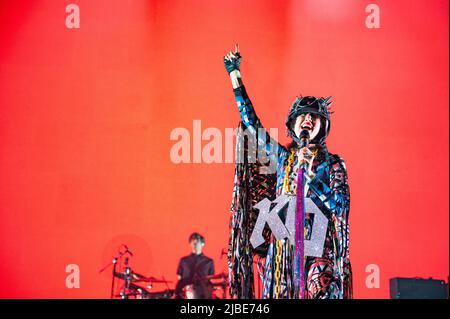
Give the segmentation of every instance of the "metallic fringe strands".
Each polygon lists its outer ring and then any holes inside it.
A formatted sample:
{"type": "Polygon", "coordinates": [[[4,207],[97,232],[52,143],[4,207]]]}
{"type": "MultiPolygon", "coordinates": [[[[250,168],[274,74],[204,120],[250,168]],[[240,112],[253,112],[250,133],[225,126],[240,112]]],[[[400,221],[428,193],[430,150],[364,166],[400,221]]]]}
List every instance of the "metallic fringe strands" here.
{"type": "MultiPolygon", "coordinates": [[[[257,210],[252,208],[255,204],[264,198],[272,200],[275,198],[276,174],[259,174],[259,168],[262,166],[258,163],[248,163],[248,155],[255,151],[250,147],[254,145],[246,140],[243,131],[245,128],[241,122],[238,130],[236,148],[236,156],[243,156],[236,159],[236,164],[233,195],[231,207],[230,232],[228,251],[229,280],[230,284],[230,297],[242,299],[251,299],[255,297],[254,286],[253,261],[254,255],[261,255],[265,257],[267,250],[267,245],[260,249],[255,251],[251,246],[250,241],[250,236],[257,218],[257,210]]],[[[263,234],[267,242],[269,242],[270,233],[266,230],[263,234]]]]}
{"type": "Polygon", "coordinates": [[[299,296],[300,299],[304,299],[304,242],[304,217],[305,213],[304,206],[304,190],[303,177],[305,173],[304,167],[301,167],[299,171],[297,179],[296,210],[295,222],[296,226],[295,235],[295,259],[294,257],[295,265],[294,270],[295,290],[295,294],[299,296]]]}

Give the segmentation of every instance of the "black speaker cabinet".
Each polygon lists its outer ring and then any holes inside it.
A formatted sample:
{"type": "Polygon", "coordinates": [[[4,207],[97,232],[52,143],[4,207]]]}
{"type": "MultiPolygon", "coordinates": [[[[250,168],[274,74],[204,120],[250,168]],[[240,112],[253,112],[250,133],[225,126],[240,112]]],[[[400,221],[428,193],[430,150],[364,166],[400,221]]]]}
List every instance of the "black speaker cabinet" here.
{"type": "Polygon", "coordinates": [[[390,279],[390,298],[393,299],[448,299],[448,284],[442,280],[414,278],[400,278],[396,277],[390,279]]]}

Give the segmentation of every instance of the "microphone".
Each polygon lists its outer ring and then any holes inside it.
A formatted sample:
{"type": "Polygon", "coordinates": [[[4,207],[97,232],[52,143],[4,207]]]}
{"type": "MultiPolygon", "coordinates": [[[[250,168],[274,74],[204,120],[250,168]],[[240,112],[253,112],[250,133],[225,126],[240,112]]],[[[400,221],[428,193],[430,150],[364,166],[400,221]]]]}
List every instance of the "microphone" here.
{"type": "Polygon", "coordinates": [[[126,250],[124,253],[128,253],[127,252],[131,255],[129,256],[133,256],[133,254],[131,250],[129,250],[128,246],[124,244],[122,244],[123,246],[126,250]]]}
{"type": "Polygon", "coordinates": [[[300,148],[306,147],[309,143],[310,136],[308,130],[302,130],[299,137],[300,143],[300,148]]]}

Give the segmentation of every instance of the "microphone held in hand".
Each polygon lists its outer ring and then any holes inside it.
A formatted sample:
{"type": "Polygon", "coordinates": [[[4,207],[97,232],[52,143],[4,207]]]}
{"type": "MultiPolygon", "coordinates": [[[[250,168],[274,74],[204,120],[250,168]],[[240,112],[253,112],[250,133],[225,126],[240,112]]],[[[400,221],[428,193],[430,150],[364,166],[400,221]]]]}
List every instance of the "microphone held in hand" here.
{"type": "Polygon", "coordinates": [[[300,143],[300,148],[303,148],[308,146],[310,137],[308,130],[302,130],[299,137],[300,143]]]}

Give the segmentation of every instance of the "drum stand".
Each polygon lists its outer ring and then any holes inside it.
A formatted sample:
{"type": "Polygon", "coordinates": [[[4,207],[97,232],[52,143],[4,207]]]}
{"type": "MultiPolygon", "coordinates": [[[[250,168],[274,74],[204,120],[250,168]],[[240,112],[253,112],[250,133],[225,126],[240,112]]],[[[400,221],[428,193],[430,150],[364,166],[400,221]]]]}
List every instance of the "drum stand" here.
{"type": "Polygon", "coordinates": [[[128,294],[131,282],[131,278],[132,276],[130,272],[130,268],[128,266],[128,262],[129,258],[127,256],[125,259],[124,265],[125,263],[125,283],[123,287],[121,295],[122,295],[122,299],[128,299],[128,294]]]}
{"type": "MultiPolygon", "coordinates": [[[[111,265],[113,265],[112,276],[111,297],[110,295],[111,300],[112,299],[114,298],[114,288],[116,273],[116,269],[118,260],[125,254],[129,251],[121,252],[119,250],[119,255],[115,257],[114,258],[114,259],[100,270],[99,273],[101,273],[105,270],[111,265]]],[[[127,259],[127,265],[128,263],[128,257],[127,259]]]]}

